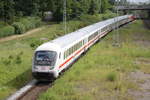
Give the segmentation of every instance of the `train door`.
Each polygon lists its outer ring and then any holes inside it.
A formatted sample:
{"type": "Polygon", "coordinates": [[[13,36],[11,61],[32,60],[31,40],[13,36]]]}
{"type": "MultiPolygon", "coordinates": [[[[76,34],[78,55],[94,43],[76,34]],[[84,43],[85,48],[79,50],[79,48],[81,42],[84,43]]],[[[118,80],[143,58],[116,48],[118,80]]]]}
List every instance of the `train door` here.
{"type": "Polygon", "coordinates": [[[59,73],[61,70],[62,70],[64,66],[63,67],[63,62],[64,56],[63,51],[62,51],[58,53],[58,62],[57,60],[58,68],[59,73]]]}

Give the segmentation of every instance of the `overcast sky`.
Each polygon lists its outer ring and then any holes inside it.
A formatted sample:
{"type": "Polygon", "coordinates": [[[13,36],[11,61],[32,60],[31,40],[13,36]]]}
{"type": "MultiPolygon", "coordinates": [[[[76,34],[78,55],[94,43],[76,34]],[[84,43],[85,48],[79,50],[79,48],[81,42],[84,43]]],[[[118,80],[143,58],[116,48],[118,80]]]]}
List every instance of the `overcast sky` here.
{"type": "Polygon", "coordinates": [[[146,2],[150,1],[150,0],[127,0],[131,2],[137,2],[135,3],[142,2],[146,2]]]}

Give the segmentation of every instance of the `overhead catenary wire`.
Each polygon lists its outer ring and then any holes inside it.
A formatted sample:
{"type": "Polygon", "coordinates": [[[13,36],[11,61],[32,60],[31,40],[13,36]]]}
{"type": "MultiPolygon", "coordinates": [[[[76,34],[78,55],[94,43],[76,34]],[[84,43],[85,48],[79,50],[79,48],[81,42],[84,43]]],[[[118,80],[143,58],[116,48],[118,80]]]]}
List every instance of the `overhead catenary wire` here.
{"type": "MultiPolygon", "coordinates": [[[[116,29],[115,27],[116,32],[113,36],[113,46],[118,46],[116,47],[120,46],[119,33],[119,29],[118,31],[119,27],[119,23],[114,24],[116,25],[116,29]]],[[[116,22],[118,22],[118,18],[119,14],[118,8],[119,4],[119,0],[117,0],[115,1],[116,11],[116,15],[117,17],[113,20],[116,22]]]]}
{"type": "Polygon", "coordinates": [[[63,18],[64,30],[65,34],[67,34],[67,17],[66,4],[67,3],[66,0],[63,0],[64,4],[63,2],[63,18]]]}
{"type": "MultiPolygon", "coordinates": [[[[101,14],[102,5],[102,1],[100,0],[99,3],[100,4],[99,13],[101,14]]],[[[102,31],[102,29],[100,29],[100,34],[102,31]]]]}

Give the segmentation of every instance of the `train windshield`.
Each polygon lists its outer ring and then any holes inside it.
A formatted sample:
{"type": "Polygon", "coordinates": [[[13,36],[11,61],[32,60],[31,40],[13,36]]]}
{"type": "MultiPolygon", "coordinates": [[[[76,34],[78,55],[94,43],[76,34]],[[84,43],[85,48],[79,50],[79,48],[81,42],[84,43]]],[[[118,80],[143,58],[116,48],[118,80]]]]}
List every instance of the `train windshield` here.
{"type": "Polygon", "coordinates": [[[35,65],[46,66],[54,66],[55,65],[57,53],[54,51],[37,51],[35,54],[35,63],[34,61],[35,65]]]}

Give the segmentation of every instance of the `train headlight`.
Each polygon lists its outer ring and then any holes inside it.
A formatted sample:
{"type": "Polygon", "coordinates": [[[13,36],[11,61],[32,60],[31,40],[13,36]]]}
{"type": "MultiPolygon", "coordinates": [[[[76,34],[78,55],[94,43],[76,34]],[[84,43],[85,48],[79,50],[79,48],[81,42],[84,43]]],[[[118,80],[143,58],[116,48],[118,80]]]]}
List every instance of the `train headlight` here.
{"type": "Polygon", "coordinates": [[[37,66],[32,67],[35,69],[38,69],[37,66]]]}

